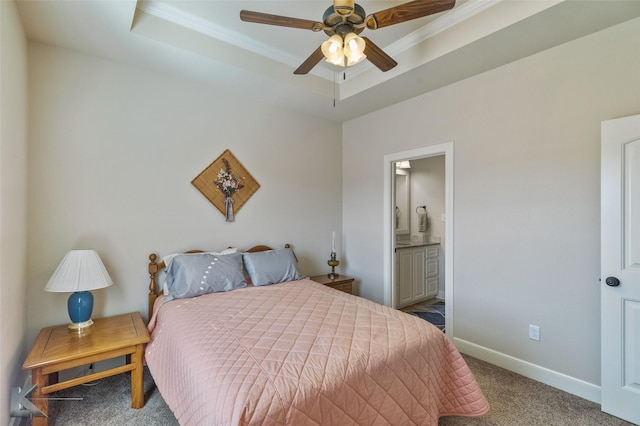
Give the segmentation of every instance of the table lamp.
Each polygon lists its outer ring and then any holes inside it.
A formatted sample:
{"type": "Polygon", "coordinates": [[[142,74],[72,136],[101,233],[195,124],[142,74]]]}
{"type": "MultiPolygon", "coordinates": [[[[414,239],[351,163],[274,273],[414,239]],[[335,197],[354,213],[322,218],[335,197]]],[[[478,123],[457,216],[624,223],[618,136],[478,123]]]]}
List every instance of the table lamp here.
{"type": "Polygon", "coordinates": [[[93,250],[71,250],[65,256],[53,274],[45,288],[48,292],[72,292],[68,300],[68,311],[71,322],[68,327],[80,332],[93,324],[91,317],[93,306],[93,295],[90,291],[110,286],[113,283],[97,252],[93,250]]]}

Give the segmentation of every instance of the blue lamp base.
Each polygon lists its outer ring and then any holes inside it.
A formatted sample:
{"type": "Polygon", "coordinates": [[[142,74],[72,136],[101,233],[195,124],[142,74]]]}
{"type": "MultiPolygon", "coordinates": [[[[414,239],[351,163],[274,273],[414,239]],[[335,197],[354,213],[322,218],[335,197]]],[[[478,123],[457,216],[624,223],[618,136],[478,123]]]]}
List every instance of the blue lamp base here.
{"type": "Polygon", "coordinates": [[[91,319],[94,298],[90,291],[79,291],[72,293],[68,299],[68,311],[71,322],[68,328],[80,331],[92,325],[94,323],[91,319]]]}

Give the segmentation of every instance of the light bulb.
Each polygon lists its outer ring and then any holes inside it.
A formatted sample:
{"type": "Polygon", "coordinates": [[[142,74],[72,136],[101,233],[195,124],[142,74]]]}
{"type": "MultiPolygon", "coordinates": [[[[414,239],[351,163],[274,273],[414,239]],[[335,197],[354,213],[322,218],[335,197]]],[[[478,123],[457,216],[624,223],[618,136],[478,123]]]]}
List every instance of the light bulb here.
{"type": "Polygon", "coordinates": [[[364,51],[366,45],[364,40],[355,33],[348,33],[345,37],[345,41],[344,54],[347,59],[347,66],[355,65],[360,62],[366,58],[364,51]]]}
{"type": "Polygon", "coordinates": [[[340,35],[335,34],[327,40],[321,44],[321,50],[327,61],[335,65],[344,66],[344,60],[343,41],[340,35]]]}

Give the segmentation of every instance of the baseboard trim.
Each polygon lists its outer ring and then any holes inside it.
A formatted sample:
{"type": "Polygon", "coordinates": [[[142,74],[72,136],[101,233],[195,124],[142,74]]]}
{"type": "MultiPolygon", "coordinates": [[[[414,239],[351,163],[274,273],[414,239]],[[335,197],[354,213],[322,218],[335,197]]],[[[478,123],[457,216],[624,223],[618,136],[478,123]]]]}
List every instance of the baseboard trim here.
{"type": "Polygon", "coordinates": [[[561,390],[599,404],[601,403],[601,390],[600,386],[558,372],[487,348],[458,338],[454,338],[453,342],[460,352],[489,363],[532,379],[561,390]]]}
{"type": "MultiPolygon", "coordinates": [[[[26,418],[18,417],[10,417],[9,421],[8,426],[22,426],[22,425],[27,423],[26,418]]],[[[27,387],[31,386],[32,382],[32,378],[31,371],[28,371],[26,375],[22,389],[26,389],[27,387]]]]}

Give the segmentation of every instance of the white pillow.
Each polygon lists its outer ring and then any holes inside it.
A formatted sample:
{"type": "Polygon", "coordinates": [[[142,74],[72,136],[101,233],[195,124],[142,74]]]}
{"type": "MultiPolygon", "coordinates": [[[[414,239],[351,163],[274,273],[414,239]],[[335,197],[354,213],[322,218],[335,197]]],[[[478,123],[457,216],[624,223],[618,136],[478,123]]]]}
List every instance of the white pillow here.
{"type": "Polygon", "coordinates": [[[176,256],[179,255],[194,255],[203,254],[222,255],[236,253],[239,251],[238,248],[227,248],[220,252],[209,252],[187,253],[176,253],[168,255],[163,257],[163,260],[165,264],[165,269],[169,266],[169,262],[176,256]]]}

